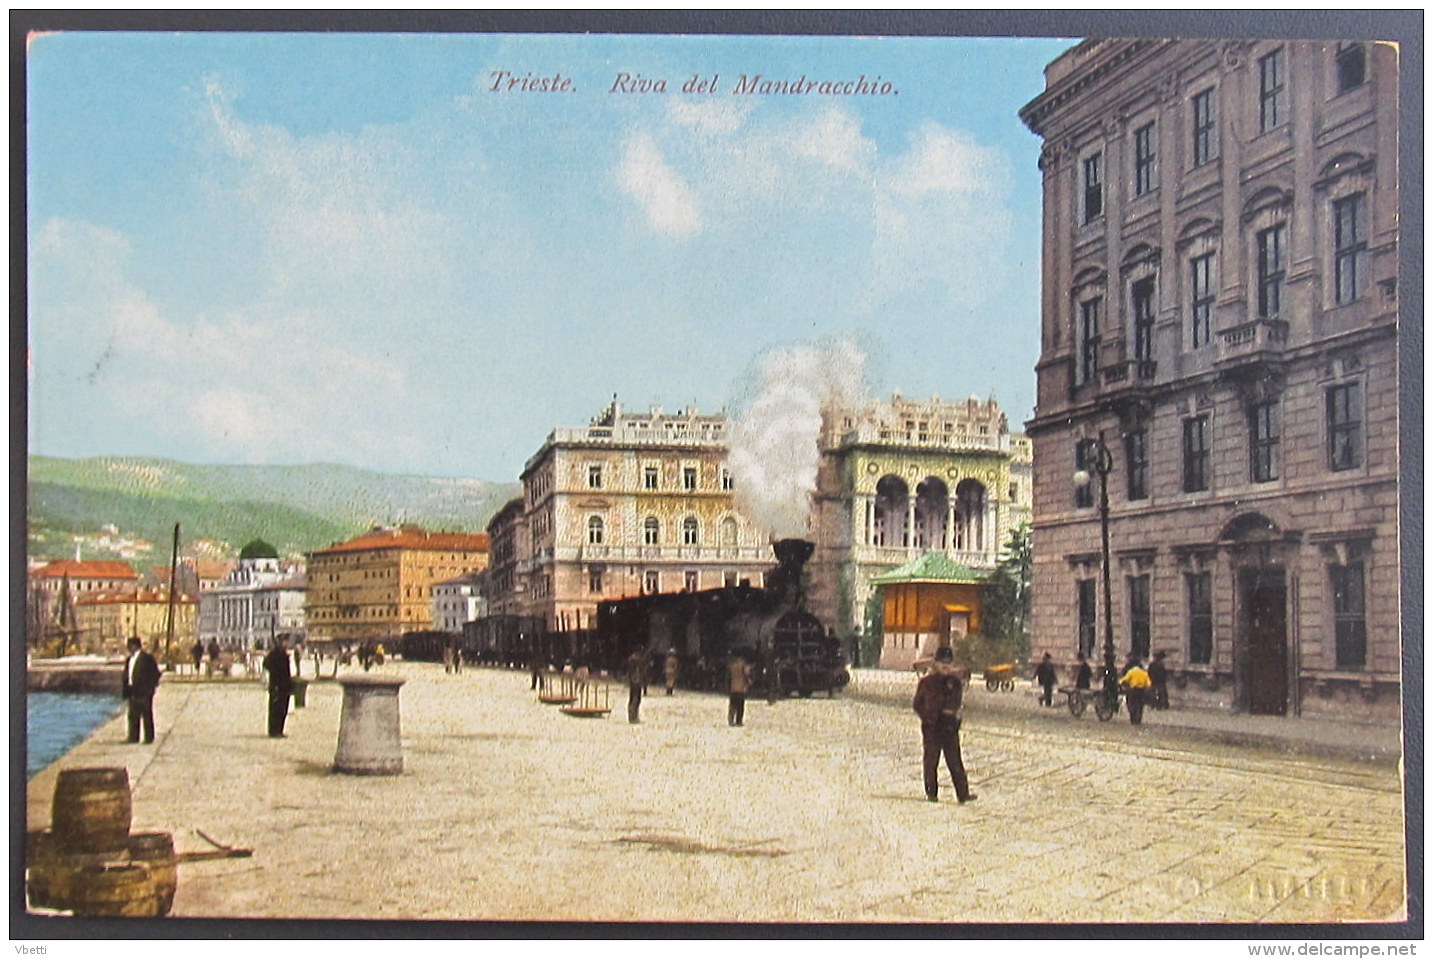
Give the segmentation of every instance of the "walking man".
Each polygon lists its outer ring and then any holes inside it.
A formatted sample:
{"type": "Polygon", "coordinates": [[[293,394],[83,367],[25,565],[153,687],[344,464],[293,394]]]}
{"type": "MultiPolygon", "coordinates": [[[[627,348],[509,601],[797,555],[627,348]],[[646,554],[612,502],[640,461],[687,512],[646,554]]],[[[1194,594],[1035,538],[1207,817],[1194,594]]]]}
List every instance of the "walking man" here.
{"type": "Polygon", "coordinates": [[[1088,662],[1084,653],[1080,652],[1078,655],[1078,663],[1076,672],[1075,685],[1075,689],[1086,690],[1091,689],[1092,681],[1092,670],[1088,662]]]}
{"type": "Polygon", "coordinates": [[[1168,670],[1164,663],[1165,653],[1161,651],[1155,653],[1152,661],[1147,671],[1151,682],[1151,706],[1157,710],[1165,710],[1169,708],[1168,687],[1168,670]]]}
{"type": "Polygon", "coordinates": [[[733,656],[729,666],[729,698],[728,721],[730,726],[742,726],[744,722],[744,708],[746,697],[750,690],[752,678],[752,669],[740,652],[733,656]]]}
{"type": "Polygon", "coordinates": [[[1034,677],[1042,688],[1042,695],[1039,703],[1044,706],[1053,706],[1053,691],[1057,681],[1056,671],[1049,653],[1045,653],[1035,672],[1034,677]]]}
{"type": "Polygon", "coordinates": [[[629,723],[635,724],[640,722],[639,714],[641,702],[646,682],[646,658],[642,649],[638,646],[627,659],[627,679],[629,686],[628,717],[629,723]]]}
{"type": "Polygon", "coordinates": [[[155,737],[153,710],[153,699],[160,680],[160,673],[155,657],[143,650],[141,640],[137,637],[131,637],[128,641],[128,653],[122,685],[122,696],[128,703],[128,730],[127,743],[139,743],[142,726],[144,744],[152,744],[155,737]]]}
{"type": "Polygon", "coordinates": [[[938,772],[940,756],[944,754],[947,768],[952,778],[958,802],[962,804],[973,801],[978,797],[970,790],[961,754],[959,736],[963,695],[963,685],[959,672],[953,664],[953,652],[949,646],[942,646],[937,650],[931,669],[918,683],[912,706],[921,719],[923,746],[923,769],[926,797],[929,802],[938,802],[938,772]]]}
{"type": "Polygon", "coordinates": [[[264,657],[263,668],[269,673],[268,684],[269,701],[268,718],[268,735],[273,738],[284,738],[284,729],[289,703],[293,690],[293,684],[286,638],[280,636],[275,642],[273,649],[264,657]]]}
{"type": "Polygon", "coordinates": [[[1150,676],[1143,668],[1138,658],[1134,658],[1119,681],[1126,691],[1126,704],[1131,724],[1141,724],[1145,703],[1151,684],[1150,676]]]}
{"type": "Polygon", "coordinates": [[[680,660],[674,648],[669,648],[664,664],[664,677],[667,696],[673,696],[680,666],[680,660]]]}
{"type": "Polygon", "coordinates": [[[201,668],[205,650],[202,641],[197,640],[191,650],[191,654],[194,666],[195,675],[198,676],[201,668]]]}

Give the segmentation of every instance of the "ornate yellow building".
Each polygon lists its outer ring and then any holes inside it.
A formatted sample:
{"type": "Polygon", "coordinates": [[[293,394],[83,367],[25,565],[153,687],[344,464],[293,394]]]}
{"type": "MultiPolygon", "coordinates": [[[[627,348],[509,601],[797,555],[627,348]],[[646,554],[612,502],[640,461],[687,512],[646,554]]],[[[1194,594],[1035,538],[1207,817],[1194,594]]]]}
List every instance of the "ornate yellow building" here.
{"type": "Polygon", "coordinates": [[[1030,446],[1023,436],[1010,433],[1006,417],[994,400],[909,400],[898,395],[860,409],[830,411],[825,416],[814,529],[818,546],[810,566],[812,581],[809,597],[813,612],[848,639],[864,631],[872,577],[889,572],[934,551],[979,574],[994,569],[1011,529],[1030,518],[1030,446]]]}
{"type": "Polygon", "coordinates": [[[410,524],[395,528],[377,527],[357,538],[308,554],[308,591],[305,611],[309,639],[321,640],[360,641],[392,641],[406,633],[433,629],[431,599],[432,585],[462,574],[483,570],[487,567],[489,540],[486,534],[428,532],[410,524]]]}

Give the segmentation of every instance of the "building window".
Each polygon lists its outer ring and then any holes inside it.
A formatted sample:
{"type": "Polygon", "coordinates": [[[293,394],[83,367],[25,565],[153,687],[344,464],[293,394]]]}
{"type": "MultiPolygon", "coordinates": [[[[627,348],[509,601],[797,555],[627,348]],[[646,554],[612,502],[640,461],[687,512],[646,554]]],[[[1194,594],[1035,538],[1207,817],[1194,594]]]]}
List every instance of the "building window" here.
{"type": "Polygon", "coordinates": [[[657,466],[649,465],[644,467],[643,479],[644,490],[657,490],[659,487],[659,469],[657,466]]]}
{"type": "Polygon", "coordinates": [[[599,569],[590,569],[588,575],[588,584],[589,592],[593,594],[603,594],[603,572],[599,569]]]}
{"type": "Polygon", "coordinates": [[[1333,596],[1336,664],[1338,668],[1363,667],[1366,663],[1366,635],[1364,581],[1364,568],[1360,561],[1345,566],[1335,565],[1330,567],[1333,596]]]}
{"type": "Polygon", "coordinates": [[[1075,489],[1075,507],[1080,508],[1090,508],[1094,503],[1093,494],[1095,458],[1092,448],[1094,444],[1081,441],[1076,443],[1075,452],[1075,470],[1092,477],[1088,482],[1076,484],[1075,489]]]}
{"type": "Polygon", "coordinates": [[[1280,314],[1282,286],[1285,278],[1285,224],[1279,224],[1258,232],[1256,237],[1258,281],[1258,316],[1263,317],[1276,317],[1280,314]]]}
{"type": "Polygon", "coordinates": [[[687,517],[683,520],[682,527],[682,540],[684,545],[697,545],[699,541],[699,528],[698,521],[693,517],[687,517]]]}
{"type": "Polygon", "coordinates": [[[1077,579],[1077,594],[1078,628],[1077,634],[1078,652],[1088,657],[1093,655],[1095,645],[1096,623],[1096,580],[1092,578],[1077,579]]]}
{"type": "Polygon", "coordinates": [[[1089,224],[1101,216],[1103,211],[1103,192],[1101,166],[1102,162],[1102,153],[1096,153],[1083,160],[1083,222],[1089,224]]]}
{"type": "Polygon", "coordinates": [[[588,488],[593,489],[598,489],[602,488],[603,482],[603,469],[601,465],[597,464],[588,465],[588,488]]]}
{"type": "Polygon", "coordinates": [[[646,570],[644,576],[644,590],[646,593],[653,594],[660,592],[660,575],[659,571],[653,570],[646,570]]]}
{"type": "Polygon", "coordinates": [[[1358,383],[1346,383],[1329,388],[1326,393],[1327,428],[1330,469],[1336,471],[1356,468],[1361,465],[1361,435],[1362,417],[1360,388],[1358,383]]]}
{"type": "Polygon", "coordinates": [[[1283,50],[1279,49],[1265,56],[1258,61],[1259,71],[1259,85],[1260,133],[1268,132],[1284,124],[1287,120],[1287,106],[1285,84],[1283,50]]]}
{"type": "Polygon", "coordinates": [[[1183,420],[1183,488],[1185,492],[1194,492],[1206,490],[1209,486],[1209,416],[1205,414],[1183,420]]]}
{"type": "Polygon", "coordinates": [[[1155,281],[1150,277],[1136,281],[1132,287],[1132,302],[1134,318],[1134,351],[1136,360],[1142,362],[1150,361],[1153,357],[1154,311],[1155,281]]]}
{"type": "Polygon", "coordinates": [[[684,573],[684,589],[688,592],[696,592],[699,586],[697,570],[686,570],[684,573]]]}
{"type": "Polygon", "coordinates": [[[697,488],[697,469],[694,467],[684,467],[682,471],[683,489],[686,491],[695,491],[697,488]]]}
{"type": "Polygon", "coordinates": [[[1211,252],[1194,258],[1190,260],[1191,274],[1191,346],[1196,349],[1210,341],[1211,323],[1215,298],[1214,278],[1215,254],[1211,252]]]}
{"type": "Polygon", "coordinates": [[[1365,203],[1363,194],[1355,194],[1335,201],[1333,205],[1333,213],[1335,240],[1335,294],[1338,305],[1348,303],[1360,297],[1363,292],[1367,243],[1365,222],[1365,203]]]}
{"type": "Polygon", "coordinates": [[[1134,196],[1141,196],[1151,192],[1154,186],[1155,150],[1155,131],[1154,124],[1150,123],[1136,130],[1134,134],[1135,155],[1134,160],[1134,196]]]}
{"type": "Polygon", "coordinates": [[[1127,499],[1132,500],[1142,500],[1148,498],[1148,454],[1147,433],[1142,429],[1125,434],[1125,446],[1127,466],[1127,499]]]}
{"type": "Polygon", "coordinates": [[[1188,598],[1188,661],[1192,664],[1209,664],[1212,658],[1213,633],[1212,574],[1208,571],[1186,574],[1186,582],[1188,598]]]}
{"type": "Polygon", "coordinates": [[[602,545],[604,537],[604,524],[602,518],[597,516],[593,516],[588,519],[587,536],[587,542],[592,545],[602,545]]]}
{"type": "Polygon", "coordinates": [[[1279,406],[1276,400],[1251,405],[1249,412],[1250,428],[1250,476],[1252,482],[1259,483],[1272,481],[1278,478],[1280,437],[1279,406]]]}
{"type": "Polygon", "coordinates": [[[1099,334],[1101,299],[1097,297],[1079,303],[1079,383],[1089,383],[1095,380],[1098,372],[1099,354],[1099,334]]]}
{"type": "Polygon", "coordinates": [[[1341,95],[1366,83],[1366,49],[1362,43],[1340,43],[1336,54],[1337,90],[1341,95]]]}
{"type": "Polygon", "coordinates": [[[734,488],[734,482],[730,470],[722,467],[720,475],[721,490],[726,491],[732,491],[734,488]]]}
{"type": "Polygon", "coordinates": [[[660,524],[656,517],[650,516],[644,520],[643,527],[643,541],[644,545],[658,545],[660,534],[660,524]]]}
{"type": "Polygon", "coordinates": [[[732,570],[727,570],[723,572],[723,586],[729,588],[737,586],[739,581],[738,571],[732,570]]]}
{"type": "Polygon", "coordinates": [[[1151,627],[1150,578],[1149,573],[1128,577],[1128,588],[1130,608],[1130,632],[1131,656],[1146,661],[1150,652],[1151,627]]]}
{"type": "Polygon", "coordinates": [[[1200,166],[1209,162],[1214,158],[1215,151],[1214,89],[1210,88],[1194,95],[1191,101],[1193,142],[1192,158],[1194,166],[1200,166]]]}

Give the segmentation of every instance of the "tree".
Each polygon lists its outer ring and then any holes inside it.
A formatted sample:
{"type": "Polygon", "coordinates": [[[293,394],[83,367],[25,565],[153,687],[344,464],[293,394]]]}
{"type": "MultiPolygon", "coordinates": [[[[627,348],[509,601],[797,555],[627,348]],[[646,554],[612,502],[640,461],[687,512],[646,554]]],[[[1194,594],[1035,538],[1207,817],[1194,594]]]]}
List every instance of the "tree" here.
{"type": "Polygon", "coordinates": [[[983,631],[987,637],[1000,637],[1012,642],[1014,651],[1020,660],[1028,658],[1030,645],[1028,626],[1030,617],[1032,568],[1031,538],[1028,524],[1022,524],[1011,531],[1002,559],[987,582],[983,624],[983,631]]]}

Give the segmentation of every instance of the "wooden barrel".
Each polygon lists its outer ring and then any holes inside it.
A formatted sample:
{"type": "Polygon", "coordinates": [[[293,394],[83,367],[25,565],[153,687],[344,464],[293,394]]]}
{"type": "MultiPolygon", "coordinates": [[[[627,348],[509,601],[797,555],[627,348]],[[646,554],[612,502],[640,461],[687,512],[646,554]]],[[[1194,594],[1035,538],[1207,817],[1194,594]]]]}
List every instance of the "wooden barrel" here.
{"type": "Polygon", "coordinates": [[[51,830],[27,832],[26,851],[26,885],[29,904],[36,907],[59,909],[68,909],[71,885],[76,874],[85,869],[99,869],[127,863],[131,859],[127,850],[95,854],[66,853],[51,830]]]}
{"type": "Polygon", "coordinates": [[[129,852],[131,861],[141,863],[148,867],[157,900],[157,916],[165,916],[170,912],[177,887],[177,865],[172,834],[168,832],[141,832],[131,834],[129,838],[129,852]]]}
{"type": "Polygon", "coordinates": [[[126,767],[92,767],[61,770],[58,774],[52,808],[52,829],[62,852],[88,854],[94,854],[126,850],[132,815],[132,802],[128,773],[126,767]]]}
{"type": "Polygon", "coordinates": [[[98,916],[154,917],[157,913],[157,897],[148,867],[139,862],[99,867],[91,867],[78,870],[71,876],[67,900],[61,907],[71,909],[76,915],[98,916]]]}

